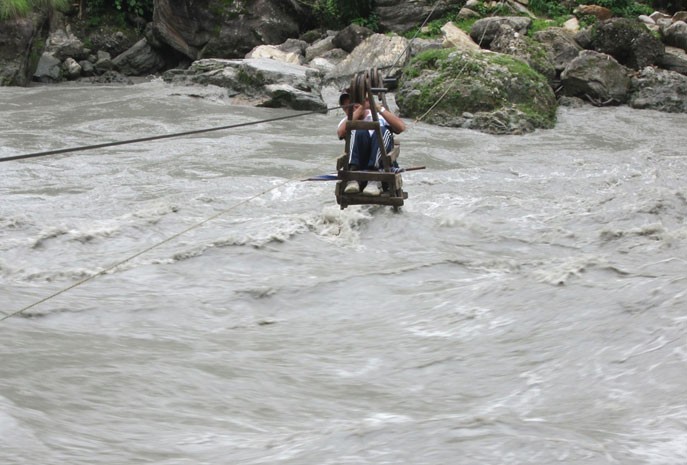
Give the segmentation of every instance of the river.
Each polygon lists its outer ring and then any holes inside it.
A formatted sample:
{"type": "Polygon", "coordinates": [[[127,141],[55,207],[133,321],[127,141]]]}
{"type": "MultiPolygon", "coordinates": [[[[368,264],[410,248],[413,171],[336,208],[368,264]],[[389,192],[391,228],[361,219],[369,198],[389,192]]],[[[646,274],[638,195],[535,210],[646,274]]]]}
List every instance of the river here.
{"type": "MultiPolygon", "coordinates": [[[[496,136],[411,122],[401,136],[401,166],[427,166],[404,175],[407,203],[397,214],[387,207],[337,207],[332,182],[300,182],[308,176],[332,172],[342,147],[333,133],[342,113],[335,111],[186,137],[0,163],[0,464],[55,464],[244,464],[335,465],[560,464],[684,465],[687,461],[687,116],[618,108],[559,108],[557,128],[522,136],[496,136]]],[[[175,87],[153,80],[131,86],[66,85],[0,89],[0,157],[263,120],[296,113],[232,105],[219,88],[175,87]]]]}

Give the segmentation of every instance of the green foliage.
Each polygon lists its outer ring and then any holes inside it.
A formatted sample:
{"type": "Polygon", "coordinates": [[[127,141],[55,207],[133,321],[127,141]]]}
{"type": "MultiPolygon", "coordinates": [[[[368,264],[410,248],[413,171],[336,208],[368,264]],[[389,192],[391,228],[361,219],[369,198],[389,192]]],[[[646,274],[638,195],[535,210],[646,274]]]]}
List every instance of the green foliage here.
{"type": "Polygon", "coordinates": [[[586,28],[594,26],[598,23],[598,19],[596,16],[590,15],[585,15],[578,17],[578,19],[579,23],[582,28],[586,28]]]}
{"type": "Polygon", "coordinates": [[[541,0],[530,0],[528,7],[536,14],[540,16],[544,16],[550,18],[555,18],[571,14],[571,10],[559,1],[541,0]]]}
{"type": "Polygon", "coordinates": [[[544,30],[551,27],[562,27],[565,22],[570,18],[570,15],[566,15],[552,19],[542,19],[538,18],[533,20],[531,25],[527,32],[529,36],[533,36],[537,32],[544,30]]]}
{"type": "Polygon", "coordinates": [[[471,9],[484,17],[491,16],[499,16],[501,15],[508,16],[512,15],[512,10],[503,2],[482,2],[477,5],[471,9]]]}
{"type": "Polygon", "coordinates": [[[115,7],[118,11],[134,13],[137,16],[148,19],[152,18],[153,6],[153,0],[114,0],[115,7]]]}
{"type": "MultiPolygon", "coordinates": [[[[537,15],[558,20],[563,17],[569,17],[575,7],[582,4],[592,4],[604,7],[610,9],[616,16],[627,17],[635,17],[641,14],[651,14],[654,9],[651,4],[659,2],[653,1],[619,0],[571,0],[567,1],[549,0],[530,0],[528,7],[531,11],[537,15]]],[[[593,21],[586,19],[587,25],[593,21]]]]}
{"type": "Polygon", "coordinates": [[[379,18],[376,14],[372,13],[368,17],[364,18],[360,17],[352,20],[352,23],[361,26],[368,28],[376,32],[379,28],[379,18]]]}
{"type": "Polygon", "coordinates": [[[372,17],[373,9],[373,0],[301,0],[302,3],[310,7],[321,25],[330,28],[342,28],[354,22],[368,27],[372,26],[376,27],[377,19],[372,17]]]}
{"type": "Polygon", "coordinates": [[[66,11],[70,6],[70,0],[28,0],[31,5],[33,9],[55,9],[61,11],[66,11]]]}
{"type": "Polygon", "coordinates": [[[69,0],[0,0],[0,20],[4,19],[13,18],[24,17],[32,11],[49,9],[53,9],[65,10],[69,5],[69,0]]]}
{"type": "Polygon", "coordinates": [[[25,16],[27,14],[31,11],[31,7],[28,2],[28,0],[0,0],[0,19],[5,19],[25,16]]]}

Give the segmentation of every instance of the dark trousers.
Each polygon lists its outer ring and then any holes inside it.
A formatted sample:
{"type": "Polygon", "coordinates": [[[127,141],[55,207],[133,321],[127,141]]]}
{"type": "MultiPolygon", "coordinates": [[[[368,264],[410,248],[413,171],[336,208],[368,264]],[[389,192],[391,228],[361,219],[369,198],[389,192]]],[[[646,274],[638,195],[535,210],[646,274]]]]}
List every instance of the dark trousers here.
{"type": "MultiPolygon", "coordinates": [[[[351,142],[349,160],[349,165],[355,169],[366,170],[379,170],[382,164],[381,159],[381,152],[377,136],[374,131],[362,130],[355,130],[351,142]]],[[[393,134],[387,126],[381,126],[385,149],[388,154],[394,147],[393,134]]]]}

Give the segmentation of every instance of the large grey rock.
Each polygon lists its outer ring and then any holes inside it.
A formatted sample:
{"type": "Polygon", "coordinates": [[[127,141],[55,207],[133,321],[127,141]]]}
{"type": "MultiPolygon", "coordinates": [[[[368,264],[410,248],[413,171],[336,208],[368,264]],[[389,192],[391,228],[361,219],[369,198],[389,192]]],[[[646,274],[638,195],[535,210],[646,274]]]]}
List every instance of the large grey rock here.
{"type": "Polygon", "coordinates": [[[451,4],[456,2],[429,0],[412,0],[408,1],[388,0],[375,0],[375,10],[381,30],[394,32],[401,34],[412,30],[416,30],[425,19],[429,17],[429,21],[441,18],[447,15],[455,6],[451,4]],[[432,13],[431,17],[428,16],[432,13]]]}
{"type": "Polygon", "coordinates": [[[595,51],[585,50],[567,66],[561,75],[561,83],[563,87],[563,94],[567,96],[574,96],[587,99],[596,104],[613,104],[626,103],[629,97],[629,92],[631,84],[630,70],[617,62],[613,57],[595,51]]]}
{"type": "Polygon", "coordinates": [[[227,89],[229,95],[237,102],[257,106],[282,107],[300,110],[309,110],[318,111],[325,110],[326,106],[321,96],[321,74],[313,68],[260,58],[261,59],[203,59],[195,61],[187,70],[171,70],[163,73],[163,80],[175,84],[198,84],[219,86],[227,89]]]}
{"type": "Polygon", "coordinates": [[[662,30],[663,37],[666,44],[680,48],[687,51],[687,23],[684,21],[678,21],[673,23],[669,26],[662,30]]]}
{"type": "Polygon", "coordinates": [[[447,22],[441,29],[443,39],[442,46],[446,48],[453,48],[473,50],[479,50],[479,47],[470,36],[452,22],[447,22]]]}
{"type": "Polygon", "coordinates": [[[497,34],[491,43],[491,50],[497,52],[507,54],[518,58],[526,62],[532,68],[546,77],[549,82],[552,82],[556,76],[556,71],[553,61],[542,44],[527,36],[516,32],[512,27],[507,24],[502,24],[497,34]]]}
{"type": "Polygon", "coordinates": [[[74,58],[68,57],[62,64],[63,70],[65,75],[68,79],[72,80],[76,79],[81,76],[82,72],[82,68],[80,64],[73,59],[74,58]]]}
{"type": "Polygon", "coordinates": [[[492,52],[444,49],[428,51],[415,57],[404,71],[396,97],[396,102],[403,116],[420,119],[425,122],[438,125],[468,128],[494,134],[521,134],[533,131],[537,128],[552,128],[555,122],[556,100],[553,91],[544,77],[516,58],[492,52]]]}
{"type": "Polygon", "coordinates": [[[62,62],[50,53],[44,52],[38,62],[37,67],[33,75],[33,80],[38,82],[51,83],[59,82],[62,78],[62,62]]]}
{"type": "Polygon", "coordinates": [[[677,72],[684,75],[687,75],[687,52],[679,48],[667,46],[665,53],[657,63],[657,65],[664,69],[677,72]]]}
{"type": "Polygon", "coordinates": [[[122,30],[110,25],[104,25],[92,31],[86,36],[85,41],[92,50],[92,52],[103,51],[109,53],[112,57],[116,57],[132,47],[141,38],[132,31],[126,29],[122,30]]]}
{"type": "Polygon", "coordinates": [[[492,41],[499,33],[501,26],[505,24],[511,27],[519,34],[526,34],[532,22],[531,18],[515,16],[494,16],[476,21],[473,25],[470,31],[471,38],[482,48],[489,48],[492,41]]]}
{"type": "Polygon", "coordinates": [[[339,87],[346,85],[355,74],[376,67],[384,70],[383,74],[387,76],[394,74],[400,70],[408,60],[408,39],[395,35],[373,34],[362,43],[330,72],[325,77],[325,81],[333,83],[339,87]]]}
{"type": "Polygon", "coordinates": [[[249,52],[245,57],[248,59],[252,58],[256,59],[258,58],[273,59],[279,61],[298,65],[303,64],[304,60],[303,55],[292,52],[285,51],[274,45],[259,45],[249,52]]]}
{"type": "Polygon", "coordinates": [[[600,22],[593,33],[591,46],[593,50],[613,56],[620,63],[634,69],[641,69],[657,62],[665,51],[663,43],[652,35],[645,26],[638,22],[627,18],[616,18],[600,22]]]}
{"type": "Polygon", "coordinates": [[[373,34],[373,31],[368,28],[360,26],[355,24],[351,24],[336,34],[332,41],[332,45],[336,48],[342,49],[349,53],[350,53],[367,38],[373,34]]]}
{"type": "Polygon", "coordinates": [[[305,55],[305,61],[309,62],[318,57],[320,57],[331,50],[336,48],[333,43],[334,35],[330,35],[315,42],[311,45],[306,48],[305,55]]]}
{"type": "Polygon", "coordinates": [[[561,72],[574,58],[576,58],[583,49],[575,40],[573,33],[563,28],[548,28],[534,34],[534,39],[540,42],[547,51],[557,72],[561,72]]]}
{"type": "Polygon", "coordinates": [[[649,109],[666,112],[677,113],[687,113],[687,77],[675,72],[663,70],[657,70],[652,67],[646,67],[636,76],[632,80],[632,93],[629,101],[629,105],[634,108],[643,109],[649,109]]]}
{"type": "Polygon", "coordinates": [[[282,44],[287,38],[299,36],[299,19],[305,15],[304,8],[299,2],[280,0],[233,1],[219,0],[154,0],[153,32],[158,39],[186,57],[192,59],[216,57],[221,58],[238,58],[243,57],[258,45],[269,45],[282,44]]]}
{"type": "Polygon", "coordinates": [[[123,74],[137,76],[154,73],[162,69],[165,65],[165,60],[157,51],[150,46],[144,37],[132,47],[112,60],[113,67],[123,74]]]}
{"type": "Polygon", "coordinates": [[[102,74],[112,70],[114,67],[111,57],[109,53],[104,51],[97,51],[97,60],[94,65],[95,70],[97,74],[102,74]]]}
{"type": "Polygon", "coordinates": [[[31,77],[43,50],[43,43],[47,35],[48,19],[46,13],[34,13],[25,18],[11,19],[0,21],[0,86],[26,86],[31,81],[31,77]]]}
{"type": "Polygon", "coordinates": [[[58,29],[51,32],[46,42],[45,51],[50,53],[56,58],[63,61],[68,58],[72,58],[76,60],[82,60],[87,58],[91,51],[86,48],[81,40],[73,34],[69,28],[65,29],[58,29]]]}

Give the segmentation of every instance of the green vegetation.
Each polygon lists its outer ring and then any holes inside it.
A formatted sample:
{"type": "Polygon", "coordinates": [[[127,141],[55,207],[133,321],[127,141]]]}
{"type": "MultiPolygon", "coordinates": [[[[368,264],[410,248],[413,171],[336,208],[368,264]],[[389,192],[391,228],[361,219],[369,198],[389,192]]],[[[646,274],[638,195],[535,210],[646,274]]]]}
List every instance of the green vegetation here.
{"type": "MultiPolygon", "coordinates": [[[[616,16],[625,17],[635,17],[641,14],[650,14],[664,2],[657,0],[638,1],[634,0],[529,0],[528,8],[537,18],[533,20],[529,35],[549,27],[560,27],[568,20],[573,17],[573,12],[576,7],[582,4],[593,4],[609,8],[616,16]]],[[[456,8],[441,18],[430,22],[420,31],[409,31],[403,35],[407,38],[417,37],[426,38],[435,38],[441,36],[441,27],[447,22],[451,21],[458,27],[468,33],[478,18],[458,18],[458,12],[460,8],[456,8]]],[[[472,9],[483,17],[515,14],[502,2],[496,3],[492,2],[482,2],[472,9]]],[[[586,15],[577,17],[583,27],[592,25],[598,20],[593,16],[586,15]]]]}
{"type": "Polygon", "coordinates": [[[43,9],[66,9],[69,5],[69,0],[0,0],[0,20],[12,18],[24,17],[32,11],[43,9]]]}
{"type": "Polygon", "coordinates": [[[446,122],[459,117],[462,113],[497,112],[503,109],[512,108],[538,127],[550,127],[554,124],[556,111],[555,96],[545,78],[524,62],[508,55],[475,53],[466,51],[459,52],[449,49],[435,49],[426,51],[416,56],[404,70],[404,82],[412,82],[413,92],[397,94],[397,102],[409,115],[420,115],[436,104],[432,118],[436,118],[436,122],[446,122]]]}
{"type": "Polygon", "coordinates": [[[329,28],[339,29],[353,23],[359,24],[377,30],[377,19],[373,14],[374,0],[296,0],[300,3],[310,8],[313,12],[317,21],[322,27],[329,28]]]}
{"type": "Polygon", "coordinates": [[[81,0],[76,4],[69,0],[0,0],[0,20],[12,18],[24,17],[33,11],[57,9],[66,13],[71,8],[78,8],[89,25],[95,27],[114,19],[122,23],[126,22],[125,18],[127,14],[140,17],[148,21],[152,19],[153,5],[153,0],[81,0]]]}

